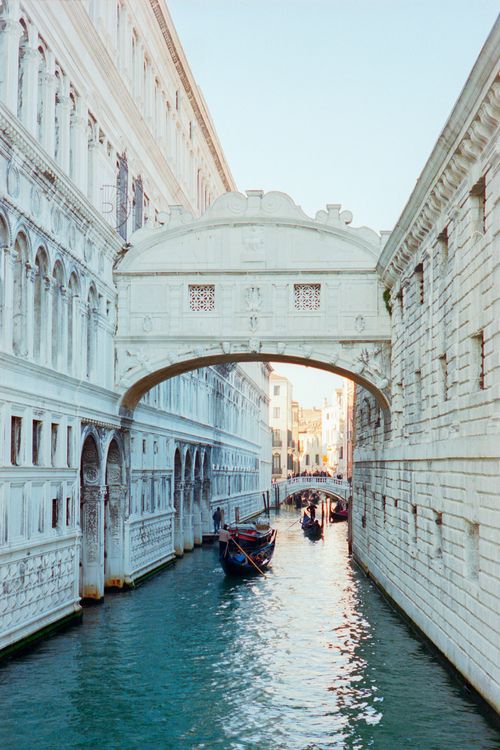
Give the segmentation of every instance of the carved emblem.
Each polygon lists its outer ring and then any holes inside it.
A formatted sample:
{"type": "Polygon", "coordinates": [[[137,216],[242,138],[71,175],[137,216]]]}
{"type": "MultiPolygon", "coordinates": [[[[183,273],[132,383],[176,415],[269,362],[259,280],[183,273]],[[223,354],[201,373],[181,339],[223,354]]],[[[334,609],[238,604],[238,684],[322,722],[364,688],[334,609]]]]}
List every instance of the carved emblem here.
{"type": "Polygon", "coordinates": [[[150,333],[151,332],[153,327],[153,322],[151,314],[147,314],[143,319],[143,329],[146,333],[150,333]]]}
{"type": "Polygon", "coordinates": [[[262,295],[260,287],[251,286],[253,287],[247,287],[245,291],[245,300],[248,310],[253,311],[257,311],[261,309],[262,303],[262,295]]]}
{"type": "Polygon", "coordinates": [[[258,318],[255,314],[250,317],[249,326],[250,324],[250,330],[253,332],[257,330],[258,326],[258,318]]]}
{"type": "Polygon", "coordinates": [[[365,319],[362,315],[358,315],[355,319],[355,328],[360,334],[366,327],[366,323],[365,319]]]}
{"type": "Polygon", "coordinates": [[[243,244],[248,252],[253,253],[262,252],[264,247],[263,233],[263,229],[261,226],[251,225],[243,228],[243,244]]]}
{"type": "Polygon", "coordinates": [[[20,186],[20,177],[19,170],[12,164],[10,164],[7,173],[7,190],[10,196],[15,197],[19,196],[20,186]]]}

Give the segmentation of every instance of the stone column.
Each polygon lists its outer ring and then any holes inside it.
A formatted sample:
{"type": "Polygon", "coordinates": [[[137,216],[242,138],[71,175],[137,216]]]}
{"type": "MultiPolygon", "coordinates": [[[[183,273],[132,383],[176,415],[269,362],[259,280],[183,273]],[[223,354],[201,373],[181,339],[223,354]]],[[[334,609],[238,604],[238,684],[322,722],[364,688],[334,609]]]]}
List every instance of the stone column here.
{"type": "Polygon", "coordinates": [[[176,556],[182,556],[184,552],[183,514],[184,486],[182,482],[176,482],[174,490],[174,506],[175,510],[174,523],[174,549],[176,556]]]}
{"type": "Polygon", "coordinates": [[[99,600],[104,597],[104,503],[106,492],[106,486],[84,485],[81,490],[82,494],[82,535],[81,558],[81,598],[99,600]]]}
{"type": "Polygon", "coordinates": [[[37,114],[38,80],[39,56],[38,49],[28,46],[23,50],[22,63],[23,68],[22,87],[22,122],[33,136],[37,137],[37,114]]]}
{"type": "Polygon", "coordinates": [[[211,483],[209,479],[204,479],[202,485],[201,513],[202,515],[202,530],[203,534],[209,534],[213,532],[213,527],[210,510],[210,501],[211,483]]]}
{"type": "Polygon", "coordinates": [[[50,367],[52,363],[52,316],[53,294],[53,288],[51,276],[45,275],[42,281],[44,287],[45,309],[44,307],[46,325],[45,326],[45,336],[44,345],[41,349],[40,359],[42,364],[50,367]]]}
{"type": "MultiPolygon", "coordinates": [[[[45,80],[43,92],[43,104],[41,120],[41,135],[42,145],[50,156],[54,156],[55,150],[55,101],[57,82],[57,78],[53,72],[47,72],[45,76],[45,80]]],[[[53,59],[48,54],[47,69],[51,61],[53,67],[53,59]]]]}
{"type": "Polygon", "coordinates": [[[0,75],[0,93],[1,99],[15,115],[17,111],[18,85],[19,43],[21,35],[21,27],[12,9],[12,17],[5,20],[3,28],[0,33],[0,47],[2,63],[0,75]]]}
{"type": "Polygon", "coordinates": [[[34,356],[34,284],[36,276],[36,269],[28,261],[26,264],[26,295],[25,299],[26,309],[26,322],[25,333],[28,359],[32,360],[34,356]]]}
{"type": "Polygon", "coordinates": [[[196,480],[194,490],[193,520],[193,530],[194,536],[193,540],[195,546],[199,546],[203,543],[202,520],[202,489],[203,485],[201,480],[196,480]]]}
{"type": "Polygon", "coordinates": [[[58,140],[57,159],[59,164],[64,171],[69,174],[70,117],[71,103],[69,96],[62,94],[56,104],[56,110],[59,127],[58,140]]]}
{"type": "MultiPolygon", "coordinates": [[[[99,158],[99,143],[96,128],[93,128],[93,131],[88,142],[87,150],[87,187],[86,191],[88,199],[94,206],[99,208],[98,182],[99,158]]],[[[90,136],[88,132],[86,136],[90,136]]]]}
{"type": "Polygon", "coordinates": [[[8,352],[12,352],[13,330],[13,265],[15,256],[13,246],[5,245],[1,250],[1,259],[0,261],[3,265],[3,288],[1,304],[2,306],[2,328],[0,332],[1,339],[0,342],[2,350],[8,352]]]}
{"type": "Polygon", "coordinates": [[[60,315],[60,330],[59,344],[57,354],[57,369],[66,372],[68,371],[67,363],[68,337],[68,306],[71,302],[71,299],[68,295],[67,287],[62,286],[57,290],[60,297],[59,311],[60,315]]]}
{"type": "Polygon", "coordinates": [[[87,190],[87,134],[86,130],[87,126],[87,118],[86,111],[80,99],[77,103],[77,112],[71,113],[70,123],[71,133],[71,143],[73,167],[72,179],[80,190],[86,194],[87,190]]]}
{"type": "Polygon", "coordinates": [[[191,480],[185,483],[184,496],[184,551],[191,551],[194,547],[193,511],[193,502],[194,484],[191,480]]]}
{"type": "Polygon", "coordinates": [[[105,551],[105,586],[122,588],[124,582],[125,573],[124,568],[124,522],[127,494],[127,486],[122,484],[108,485],[105,551]]]}

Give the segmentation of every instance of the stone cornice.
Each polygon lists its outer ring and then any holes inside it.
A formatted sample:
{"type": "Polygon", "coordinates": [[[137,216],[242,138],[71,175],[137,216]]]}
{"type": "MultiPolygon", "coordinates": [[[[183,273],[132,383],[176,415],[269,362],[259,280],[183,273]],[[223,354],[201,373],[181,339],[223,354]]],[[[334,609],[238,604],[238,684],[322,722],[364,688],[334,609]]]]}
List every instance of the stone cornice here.
{"type": "Polygon", "coordinates": [[[178,39],[173,31],[173,24],[160,0],[149,0],[151,7],[156,18],[170,55],[175,66],[183,87],[189,100],[199,126],[208,146],[215,163],[219,176],[228,192],[235,190],[235,183],[227,165],[213,128],[210,118],[190,71],[178,39]]]}
{"type": "Polygon", "coordinates": [[[393,285],[447,207],[450,201],[498,128],[498,115],[500,111],[500,85],[498,81],[498,50],[500,46],[500,20],[497,20],[443,129],[408,201],[380,256],[377,269],[387,286],[393,285]]]}

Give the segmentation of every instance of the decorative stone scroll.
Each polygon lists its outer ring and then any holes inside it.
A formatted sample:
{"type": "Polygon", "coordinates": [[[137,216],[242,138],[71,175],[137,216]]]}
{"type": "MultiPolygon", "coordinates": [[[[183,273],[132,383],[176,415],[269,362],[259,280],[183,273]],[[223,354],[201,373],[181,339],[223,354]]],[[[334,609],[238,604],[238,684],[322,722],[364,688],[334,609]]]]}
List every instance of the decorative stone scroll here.
{"type": "Polygon", "coordinates": [[[302,311],[316,310],[320,310],[320,300],[321,284],[294,284],[294,309],[302,311]]]}

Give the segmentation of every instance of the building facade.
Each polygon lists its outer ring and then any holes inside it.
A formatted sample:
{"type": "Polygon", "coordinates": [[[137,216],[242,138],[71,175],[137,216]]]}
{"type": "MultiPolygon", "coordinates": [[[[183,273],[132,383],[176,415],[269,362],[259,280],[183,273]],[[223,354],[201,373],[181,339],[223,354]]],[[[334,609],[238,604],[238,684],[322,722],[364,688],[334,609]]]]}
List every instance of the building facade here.
{"type": "Polygon", "coordinates": [[[273,481],[284,479],[293,471],[293,449],[292,445],[294,424],[293,393],[293,384],[285,377],[273,370],[270,375],[269,383],[270,391],[270,423],[272,434],[272,477],[273,481]]]}
{"type": "Polygon", "coordinates": [[[220,504],[227,518],[245,517],[262,507],[262,493],[270,484],[269,368],[266,364],[224,365],[192,371],[159,384],[143,397],[133,416],[120,417],[114,349],[118,299],[112,269],[130,236],[180,206],[197,215],[234,184],[202,97],[196,87],[164,2],[139,3],[104,0],[66,3],[7,0],[0,5],[0,348],[0,576],[3,600],[0,610],[0,650],[79,613],[81,599],[101,599],[106,587],[126,587],[199,543],[211,528],[212,509],[220,504]]]}
{"type": "Polygon", "coordinates": [[[381,411],[372,396],[358,387],[356,437],[354,462],[353,553],[385,590],[487,701],[500,711],[500,655],[498,629],[500,610],[499,507],[500,445],[500,263],[499,253],[500,207],[499,131],[500,97],[499,67],[500,23],[495,24],[403,212],[380,257],[378,268],[387,290],[385,298],[392,314],[392,413],[381,411]]]}

